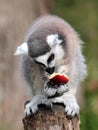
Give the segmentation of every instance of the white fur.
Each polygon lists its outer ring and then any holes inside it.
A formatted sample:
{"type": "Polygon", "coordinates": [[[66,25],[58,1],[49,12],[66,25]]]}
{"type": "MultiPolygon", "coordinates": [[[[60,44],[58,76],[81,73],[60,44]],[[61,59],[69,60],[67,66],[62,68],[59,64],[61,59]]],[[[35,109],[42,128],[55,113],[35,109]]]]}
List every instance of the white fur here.
{"type": "Polygon", "coordinates": [[[28,47],[26,42],[23,43],[19,46],[17,48],[15,53],[13,54],[15,55],[28,54],[28,47]]]}
{"type": "Polygon", "coordinates": [[[65,85],[61,85],[57,88],[52,88],[45,85],[44,87],[44,91],[47,96],[52,96],[56,94],[57,93],[61,94],[65,92],[68,92],[69,91],[68,84],[63,84],[65,85]]]}
{"type": "Polygon", "coordinates": [[[48,87],[44,86],[44,91],[47,96],[52,96],[56,94],[57,90],[56,88],[50,88],[47,86],[48,87]]]}
{"type": "Polygon", "coordinates": [[[50,34],[52,35],[48,35],[46,39],[46,42],[52,47],[53,47],[57,44],[59,44],[63,41],[60,39],[58,39],[58,34],[50,34]]]}
{"type": "Polygon", "coordinates": [[[70,91],[69,90],[68,85],[66,84],[62,85],[60,85],[57,90],[57,92],[62,94],[62,93],[70,91]]]}
{"type": "Polygon", "coordinates": [[[47,65],[51,68],[55,66],[55,59],[51,61],[51,62],[47,65]]]}
{"type": "Polygon", "coordinates": [[[35,58],[36,61],[42,63],[47,67],[48,67],[47,60],[49,57],[50,53],[49,52],[44,55],[38,56],[40,57],[35,58]]]}
{"type": "Polygon", "coordinates": [[[53,51],[55,55],[55,59],[58,61],[62,59],[64,56],[65,55],[64,50],[62,47],[63,46],[57,45],[56,45],[54,49],[53,47],[53,51]]]}
{"type": "Polygon", "coordinates": [[[63,65],[59,67],[58,67],[57,71],[58,73],[67,74],[70,70],[69,66],[67,65],[63,65]]]}

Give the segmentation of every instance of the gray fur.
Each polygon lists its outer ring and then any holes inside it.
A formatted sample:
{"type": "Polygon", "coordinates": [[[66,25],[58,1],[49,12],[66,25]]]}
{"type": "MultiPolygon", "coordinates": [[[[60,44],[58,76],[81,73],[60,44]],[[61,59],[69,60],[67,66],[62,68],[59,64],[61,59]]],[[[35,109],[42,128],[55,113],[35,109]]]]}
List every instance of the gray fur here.
{"type": "Polygon", "coordinates": [[[77,88],[81,82],[85,78],[86,74],[86,69],[85,60],[81,52],[81,48],[82,42],[79,37],[77,33],[75,31],[67,22],[56,16],[47,15],[49,16],[45,16],[41,17],[34,21],[32,26],[25,36],[25,40],[24,41],[28,43],[29,53],[29,55],[24,55],[23,57],[22,64],[22,68],[25,79],[28,83],[31,88],[32,92],[32,95],[43,94],[45,91],[48,95],[49,90],[47,91],[46,89],[44,92],[44,87],[48,78],[44,68],[35,63],[34,59],[39,56],[42,55],[46,54],[46,53],[51,51],[51,47],[47,44],[46,39],[47,36],[53,34],[58,34],[60,39],[64,41],[62,42],[60,46],[62,46],[62,52],[63,50],[65,54],[64,56],[60,61],[56,61],[56,63],[55,68],[56,66],[55,72],[63,73],[61,72],[65,71],[63,72],[68,75],[69,79],[68,85],[69,89],[69,93],[73,94],[73,96],[76,92],[77,88]]]}
{"type": "MultiPolygon", "coordinates": [[[[67,52],[65,58],[64,56],[63,63],[64,65],[68,65],[70,68],[69,72],[67,72],[70,79],[70,82],[72,82],[72,87],[77,85],[73,85],[73,84],[77,84],[84,79],[84,78],[86,74],[86,66],[84,62],[85,62],[83,55],[81,53],[81,40],[80,40],[78,35],[70,25],[66,22],[60,18],[56,16],[52,16],[50,15],[48,16],[44,16],[40,18],[39,18],[32,23],[34,23],[31,28],[28,32],[25,37],[25,42],[27,42],[29,47],[29,52],[32,57],[34,56],[34,57],[45,54],[47,52],[51,49],[50,48],[47,44],[45,40],[46,40],[46,36],[50,34],[58,34],[63,40],[64,41],[62,45],[66,52],[67,52]]],[[[32,64],[32,62],[29,62],[30,57],[28,55],[27,58],[29,63],[27,64],[23,55],[23,63],[24,73],[27,80],[28,82],[29,77],[28,79],[29,74],[32,75],[37,71],[36,68],[33,68],[37,65],[32,65],[32,64]],[[28,75],[26,75],[27,71],[26,68],[29,68],[30,72],[28,72],[28,75]],[[30,67],[32,66],[32,68],[30,67]],[[34,73],[33,71],[34,69],[34,73]]],[[[33,77],[32,77],[30,82],[33,82],[33,77]]],[[[33,85],[29,85],[32,87],[33,87],[33,85]]],[[[37,76],[35,77],[39,78],[37,76]]],[[[38,80],[40,79],[36,79],[38,80]]]]}

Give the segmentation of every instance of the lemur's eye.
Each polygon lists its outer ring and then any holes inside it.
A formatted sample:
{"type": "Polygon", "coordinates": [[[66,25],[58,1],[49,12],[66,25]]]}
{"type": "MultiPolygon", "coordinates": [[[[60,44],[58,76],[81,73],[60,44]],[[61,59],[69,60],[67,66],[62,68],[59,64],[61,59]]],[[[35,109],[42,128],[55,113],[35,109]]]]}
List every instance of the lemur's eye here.
{"type": "Polygon", "coordinates": [[[39,66],[47,68],[46,67],[44,64],[37,61],[34,62],[37,63],[39,66]]]}
{"type": "Polygon", "coordinates": [[[55,55],[53,54],[51,54],[47,61],[47,63],[49,63],[54,59],[55,55]]]}

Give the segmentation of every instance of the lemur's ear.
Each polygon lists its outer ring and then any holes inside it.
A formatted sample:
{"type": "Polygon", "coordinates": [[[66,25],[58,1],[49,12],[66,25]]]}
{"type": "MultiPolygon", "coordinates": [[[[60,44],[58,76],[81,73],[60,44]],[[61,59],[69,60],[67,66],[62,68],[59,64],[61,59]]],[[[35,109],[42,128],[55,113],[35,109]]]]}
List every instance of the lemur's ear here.
{"type": "Polygon", "coordinates": [[[52,35],[48,35],[46,39],[47,42],[51,47],[61,43],[64,41],[58,38],[59,37],[58,34],[50,34],[52,35]]]}
{"type": "Polygon", "coordinates": [[[26,42],[23,43],[19,46],[17,48],[14,54],[15,55],[16,55],[28,54],[28,47],[26,42]]]}

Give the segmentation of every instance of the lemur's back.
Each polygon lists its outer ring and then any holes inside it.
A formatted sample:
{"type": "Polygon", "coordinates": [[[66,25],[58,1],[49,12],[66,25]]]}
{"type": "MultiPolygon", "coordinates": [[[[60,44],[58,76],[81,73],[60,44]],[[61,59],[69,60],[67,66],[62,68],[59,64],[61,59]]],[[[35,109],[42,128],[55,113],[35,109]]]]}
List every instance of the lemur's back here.
{"type": "Polygon", "coordinates": [[[66,36],[71,35],[71,37],[76,38],[76,40],[79,40],[77,36],[77,34],[74,30],[67,22],[60,18],[56,16],[52,15],[45,15],[47,16],[42,16],[36,19],[32,24],[30,28],[27,33],[26,38],[25,36],[25,41],[27,41],[30,35],[33,33],[45,30],[47,32],[48,30],[52,32],[48,32],[49,33],[54,32],[55,33],[56,31],[56,34],[58,30],[59,33],[64,33],[66,36]]]}

